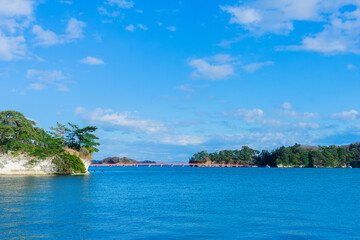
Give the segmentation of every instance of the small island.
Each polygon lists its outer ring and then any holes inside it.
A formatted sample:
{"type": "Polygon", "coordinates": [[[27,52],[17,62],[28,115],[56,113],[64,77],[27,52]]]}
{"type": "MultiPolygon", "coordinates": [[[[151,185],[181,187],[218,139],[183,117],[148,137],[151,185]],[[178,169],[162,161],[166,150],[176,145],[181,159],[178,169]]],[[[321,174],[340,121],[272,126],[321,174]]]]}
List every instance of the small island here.
{"type": "Polygon", "coordinates": [[[157,162],[148,160],[140,161],[139,161],[125,157],[119,158],[121,157],[108,157],[102,160],[92,160],[91,162],[94,164],[118,164],[125,163],[123,164],[142,163],[155,163],[157,162]]]}
{"type": "Polygon", "coordinates": [[[88,126],[81,128],[74,124],[69,123],[65,125],[58,123],[56,127],[52,127],[50,132],[35,126],[35,122],[25,117],[22,113],[14,111],[2,111],[0,114],[0,175],[44,175],[55,174],[68,175],[87,174],[93,152],[99,151],[96,147],[100,145],[97,141],[99,138],[93,134],[98,128],[94,126],[88,126]]]}
{"type": "Polygon", "coordinates": [[[196,153],[189,159],[189,163],[225,164],[241,164],[256,167],[263,167],[267,166],[274,167],[283,167],[287,168],[292,167],[305,168],[336,168],[359,167],[360,163],[360,143],[356,143],[352,144],[339,146],[334,145],[326,146],[309,146],[298,144],[287,147],[283,146],[272,151],[264,150],[261,151],[249,148],[248,146],[243,146],[241,150],[223,150],[218,152],[210,153],[203,151],[196,153]]]}

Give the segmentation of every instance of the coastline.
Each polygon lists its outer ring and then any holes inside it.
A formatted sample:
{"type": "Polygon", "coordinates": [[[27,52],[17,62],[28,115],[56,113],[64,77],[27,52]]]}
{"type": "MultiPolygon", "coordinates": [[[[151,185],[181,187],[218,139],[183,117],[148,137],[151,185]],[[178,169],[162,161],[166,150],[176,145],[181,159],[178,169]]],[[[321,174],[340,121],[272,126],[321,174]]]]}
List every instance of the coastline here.
{"type": "Polygon", "coordinates": [[[19,154],[17,157],[10,153],[0,153],[0,176],[4,176],[19,175],[29,176],[34,175],[34,176],[65,175],[87,175],[91,173],[88,171],[91,161],[87,159],[81,158],[80,159],[84,165],[85,169],[85,173],[73,173],[75,172],[67,173],[63,173],[58,171],[58,167],[56,165],[53,161],[55,157],[49,157],[45,159],[41,159],[34,157],[29,156],[25,154],[19,154]]]}

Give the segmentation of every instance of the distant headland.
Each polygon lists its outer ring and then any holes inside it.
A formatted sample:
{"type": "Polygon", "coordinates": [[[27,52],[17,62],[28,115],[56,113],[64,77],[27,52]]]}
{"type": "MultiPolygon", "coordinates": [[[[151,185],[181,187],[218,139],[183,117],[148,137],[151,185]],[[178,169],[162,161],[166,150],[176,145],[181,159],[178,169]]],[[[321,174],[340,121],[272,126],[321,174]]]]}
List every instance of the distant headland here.
{"type": "Polygon", "coordinates": [[[108,157],[102,160],[91,160],[92,164],[117,164],[126,163],[124,164],[131,163],[156,163],[156,161],[145,160],[143,161],[139,161],[125,157],[119,158],[121,157],[108,157]]]}
{"type": "Polygon", "coordinates": [[[270,152],[266,150],[261,151],[249,148],[248,146],[244,146],[239,150],[223,150],[218,152],[210,153],[203,151],[196,153],[189,159],[189,163],[203,163],[226,164],[240,164],[261,167],[269,166],[272,167],[297,167],[302,168],[306,167],[311,168],[335,168],[356,167],[360,167],[360,143],[356,143],[352,144],[339,146],[332,145],[328,146],[309,146],[298,144],[287,147],[283,146],[270,152]]]}

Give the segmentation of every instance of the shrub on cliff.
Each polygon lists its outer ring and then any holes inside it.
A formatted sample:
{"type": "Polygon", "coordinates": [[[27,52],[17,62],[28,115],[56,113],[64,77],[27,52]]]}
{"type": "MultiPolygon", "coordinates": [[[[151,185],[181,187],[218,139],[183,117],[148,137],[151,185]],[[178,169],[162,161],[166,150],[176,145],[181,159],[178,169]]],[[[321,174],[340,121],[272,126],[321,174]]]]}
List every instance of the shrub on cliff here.
{"type": "Polygon", "coordinates": [[[64,174],[79,173],[85,173],[86,171],[85,167],[83,163],[80,158],[74,155],[66,154],[65,154],[61,156],[61,157],[53,159],[53,163],[57,166],[58,173],[64,174]]]}

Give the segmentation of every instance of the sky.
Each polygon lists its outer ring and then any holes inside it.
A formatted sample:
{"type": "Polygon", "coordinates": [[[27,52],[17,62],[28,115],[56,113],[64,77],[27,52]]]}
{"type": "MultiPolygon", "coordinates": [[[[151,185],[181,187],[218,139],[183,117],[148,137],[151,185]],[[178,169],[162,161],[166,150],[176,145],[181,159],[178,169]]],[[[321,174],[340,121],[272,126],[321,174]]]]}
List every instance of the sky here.
{"type": "Polygon", "coordinates": [[[64,123],[71,122],[81,126],[97,125],[101,144],[100,151],[94,155],[95,160],[113,156],[161,162],[187,162],[194,153],[204,150],[211,152],[227,149],[237,149],[245,145],[260,150],[264,149],[271,150],[283,145],[287,146],[299,143],[306,145],[339,145],[360,141],[360,103],[359,99],[360,81],[360,0],[224,0],[220,1],[158,0],[98,0],[94,1],[64,0],[0,0],[0,93],[1,111],[10,110],[20,111],[27,117],[37,122],[38,126],[47,130],[57,122],[64,123]]]}

